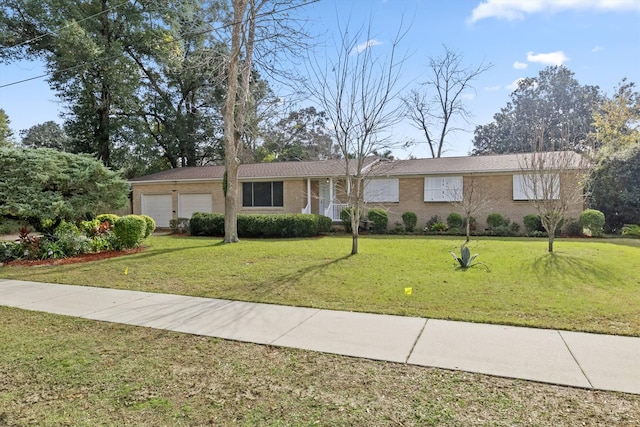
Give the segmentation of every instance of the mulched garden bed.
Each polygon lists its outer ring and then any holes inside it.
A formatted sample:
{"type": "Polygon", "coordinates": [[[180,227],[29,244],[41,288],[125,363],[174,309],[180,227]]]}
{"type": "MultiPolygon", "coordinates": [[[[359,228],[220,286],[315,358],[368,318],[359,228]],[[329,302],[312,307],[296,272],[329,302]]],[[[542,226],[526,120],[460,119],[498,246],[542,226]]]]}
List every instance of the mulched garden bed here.
{"type": "Polygon", "coordinates": [[[11,266],[33,266],[56,265],[64,265],[77,263],[90,262],[127,255],[140,252],[144,250],[144,247],[135,248],[117,251],[106,251],[94,253],[88,253],[73,257],[53,259],[37,260],[15,260],[4,263],[4,265],[11,266]]]}

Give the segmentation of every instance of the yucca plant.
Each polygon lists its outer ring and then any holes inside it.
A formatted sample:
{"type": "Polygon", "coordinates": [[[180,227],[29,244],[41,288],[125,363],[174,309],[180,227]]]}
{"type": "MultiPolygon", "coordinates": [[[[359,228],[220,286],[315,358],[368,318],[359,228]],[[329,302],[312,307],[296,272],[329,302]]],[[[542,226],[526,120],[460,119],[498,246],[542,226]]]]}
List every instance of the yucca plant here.
{"type": "Polygon", "coordinates": [[[453,257],[459,264],[459,268],[465,269],[479,265],[483,266],[488,272],[488,267],[483,263],[478,261],[474,262],[474,261],[478,256],[478,254],[471,255],[469,248],[465,244],[461,248],[461,256],[458,256],[455,252],[450,252],[453,257]]]}

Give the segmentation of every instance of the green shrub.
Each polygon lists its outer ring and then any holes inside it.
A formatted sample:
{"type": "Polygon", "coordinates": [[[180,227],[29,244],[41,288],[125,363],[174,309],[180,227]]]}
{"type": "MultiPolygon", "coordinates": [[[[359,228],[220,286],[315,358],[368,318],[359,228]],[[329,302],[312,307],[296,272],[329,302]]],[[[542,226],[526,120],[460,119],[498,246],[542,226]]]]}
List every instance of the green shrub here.
{"type": "Polygon", "coordinates": [[[579,237],[583,235],[583,228],[579,221],[575,220],[570,220],[567,224],[564,230],[564,232],[567,236],[574,237],[579,237]]]}
{"type": "Polygon", "coordinates": [[[190,226],[189,228],[190,218],[171,218],[170,223],[171,234],[185,234],[190,232],[190,226]]]}
{"type": "Polygon", "coordinates": [[[498,213],[492,213],[487,216],[486,222],[490,229],[494,229],[502,226],[507,227],[509,224],[509,222],[502,214],[498,213]]]}
{"type": "Polygon", "coordinates": [[[146,226],[144,238],[148,238],[155,230],[156,229],[156,225],[155,221],[152,217],[145,215],[141,215],[141,217],[145,220],[146,224],[146,226]]]}
{"type": "Polygon", "coordinates": [[[109,223],[112,228],[117,220],[118,220],[119,216],[114,214],[99,214],[101,215],[97,215],[95,219],[97,219],[100,223],[107,222],[109,223]]]}
{"type": "Polygon", "coordinates": [[[367,213],[367,218],[371,221],[372,231],[375,233],[383,233],[387,231],[388,223],[388,216],[387,212],[383,209],[379,208],[371,208],[367,213]]]}
{"type": "Polygon", "coordinates": [[[127,215],[122,217],[118,218],[113,226],[113,231],[121,248],[132,248],[136,247],[144,240],[147,228],[147,222],[141,215],[127,215]]]}
{"type": "Polygon", "coordinates": [[[224,214],[210,213],[194,212],[189,222],[189,226],[190,234],[194,236],[218,236],[216,237],[224,236],[224,214]]]}
{"type": "Polygon", "coordinates": [[[340,214],[340,218],[343,224],[346,233],[350,233],[352,232],[351,215],[352,208],[350,207],[346,207],[341,210],[340,214]]]}
{"type": "Polygon", "coordinates": [[[74,223],[62,221],[54,231],[52,241],[55,241],[57,250],[58,248],[62,254],[67,257],[77,256],[78,255],[89,252],[91,249],[91,240],[83,234],[80,230],[74,223]]]}
{"type": "Polygon", "coordinates": [[[458,213],[452,212],[447,216],[446,221],[447,225],[449,229],[462,229],[464,225],[464,221],[462,216],[458,213]]]}
{"type": "Polygon", "coordinates": [[[520,231],[520,224],[513,222],[508,226],[510,231],[513,235],[518,235],[520,231]]]}
{"type": "Polygon", "coordinates": [[[580,216],[580,223],[585,229],[589,230],[592,236],[601,236],[603,232],[603,228],[605,223],[605,215],[600,211],[592,209],[587,209],[582,212],[580,216]]]}
{"type": "Polygon", "coordinates": [[[317,235],[319,222],[318,215],[310,214],[279,214],[275,215],[259,214],[253,214],[249,215],[238,215],[238,233],[239,237],[266,238],[282,238],[309,237],[317,235]]]}
{"type": "MultiPolygon", "coordinates": [[[[299,237],[308,237],[317,235],[321,232],[330,232],[332,222],[330,218],[313,214],[239,214],[237,220],[238,236],[244,238],[276,238],[299,237]]],[[[224,236],[224,215],[213,213],[203,213],[197,212],[192,215],[189,226],[192,236],[224,236]]]]}
{"type": "Polygon", "coordinates": [[[524,226],[527,233],[531,234],[537,231],[543,231],[542,223],[539,216],[535,214],[527,214],[523,219],[524,226]]]}
{"type": "Polygon", "coordinates": [[[402,214],[402,220],[405,228],[407,232],[412,232],[414,231],[416,226],[417,226],[417,214],[413,212],[406,212],[402,214]]]}
{"type": "Polygon", "coordinates": [[[327,233],[331,231],[332,227],[332,219],[326,216],[322,215],[316,215],[316,217],[318,225],[318,233],[327,233]]]}
{"type": "Polygon", "coordinates": [[[425,227],[425,231],[433,231],[431,230],[434,224],[441,224],[442,222],[439,216],[440,215],[434,215],[428,220],[425,227]]]}
{"type": "Polygon", "coordinates": [[[404,234],[406,231],[406,229],[403,223],[398,222],[394,222],[394,227],[390,230],[389,231],[390,234],[404,234]]]}
{"type": "Polygon", "coordinates": [[[432,224],[429,229],[428,231],[437,232],[442,232],[447,230],[447,225],[443,223],[435,222],[437,223],[432,224]]]}
{"type": "Polygon", "coordinates": [[[640,237],[640,225],[634,224],[625,224],[622,228],[622,235],[633,237],[640,237]]]}

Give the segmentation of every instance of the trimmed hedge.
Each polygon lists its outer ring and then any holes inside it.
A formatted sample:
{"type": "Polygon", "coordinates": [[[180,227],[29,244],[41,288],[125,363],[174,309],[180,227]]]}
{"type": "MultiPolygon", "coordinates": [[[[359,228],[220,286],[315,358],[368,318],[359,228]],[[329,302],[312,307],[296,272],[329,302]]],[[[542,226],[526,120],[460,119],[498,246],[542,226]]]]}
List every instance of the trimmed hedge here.
{"type": "Polygon", "coordinates": [[[584,228],[589,230],[592,236],[597,237],[603,235],[603,228],[605,224],[605,215],[601,211],[593,209],[587,209],[582,212],[579,218],[580,223],[584,228]]]}
{"type": "Polygon", "coordinates": [[[417,220],[418,220],[416,212],[412,212],[408,211],[410,212],[404,212],[402,215],[402,220],[405,228],[407,232],[413,232],[415,229],[417,225],[417,220]]]}
{"type": "Polygon", "coordinates": [[[539,216],[535,214],[528,214],[523,218],[523,222],[525,227],[526,232],[530,234],[537,232],[544,231],[542,225],[541,220],[539,216]]]}
{"type": "Polygon", "coordinates": [[[127,215],[117,219],[113,226],[113,231],[119,244],[124,248],[132,248],[136,247],[144,240],[147,229],[147,221],[140,215],[127,215]]]}
{"type": "Polygon", "coordinates": [[[458,213],[452,212],[447,216],[446,221],[447,225],[449,229],[462,229],[464,226],[464,220],[462,216],[458,213]]]}
{"type": "MultiPolygon", "coordinates": [[[[237,219],[238,237],[257,238],[284,238],[311,237],[330,230],[332,222],[330,218],[313,214],[240,214],[237,219]]],[[[193,214],[189,226],[191,235],[198,236],[224,236],[224,214],[198,212],[193,214]]]]}
{"type": "Polygon", "coordinates": [[[492,213],[487,216],[486,222],[488,225],[490,229],[495,229],[501,227],[507,227],[509,224],[509,222],[502,214],[498,213],[492,213]]]}
{"type": "Polygon", "coordinates": [[[146,238],[150,236],[155,230],[156,229],[156,225],[155,221],[152,217],[145,215],[141,215],[141,217],[145,220],[146,224],[146,226],[144,238],[146,238]]]}

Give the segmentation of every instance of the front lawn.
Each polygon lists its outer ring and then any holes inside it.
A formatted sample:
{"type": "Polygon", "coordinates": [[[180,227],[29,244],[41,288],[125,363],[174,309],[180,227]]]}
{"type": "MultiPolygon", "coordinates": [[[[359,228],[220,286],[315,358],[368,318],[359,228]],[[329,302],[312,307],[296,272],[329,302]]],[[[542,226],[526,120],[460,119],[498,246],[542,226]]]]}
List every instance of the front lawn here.
{"type": "Polygon", "coordinates": [[[223,245],[219,239],[166,236],[152,236],[144,252],[92,263],[33,267],[0,266],[0,277],[15,279],[139,290],[313,307],[551,328],[640,336],[640,248],[634,240],[584,239],[560,239],[555,243],[556,254],[547,254],[545,239],[487,238],[472,240],[470,247],[491,270],[475,267],[465,271],[456,269],[449,251],[459,252],[462,238],[415,236],[417,237],[362,236],[359,255],[350,256],[350,237],[279,240],[244,240],[238,244],[223,245]],[[411,296],[405,293],[405,288],[412,288],[411,296]]]}

